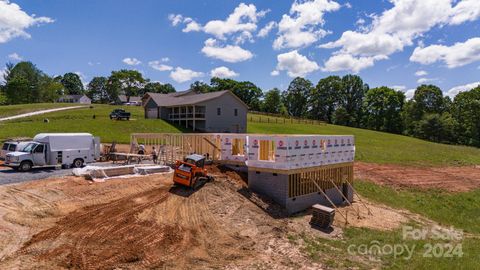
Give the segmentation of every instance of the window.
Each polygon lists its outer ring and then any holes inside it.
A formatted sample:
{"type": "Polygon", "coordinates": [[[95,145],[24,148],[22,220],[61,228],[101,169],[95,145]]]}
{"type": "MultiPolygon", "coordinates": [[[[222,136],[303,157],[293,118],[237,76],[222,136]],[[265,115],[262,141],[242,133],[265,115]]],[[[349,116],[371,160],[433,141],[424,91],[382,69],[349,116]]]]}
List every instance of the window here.
{"type": "Polygon", "coordinates": [[[2,150],[7,150],[9,146],[9,144],[5,143],[4,145],[3,143],[2,150]]]}
{"type": "Polygon", "coordinates": [[[14,144],[10,144],[9,149],[9,151],[16,151],[16,145],[14,144]]]}
{"type": "Polygon", "coordinates": [[[220,116],[221,114],[221,108],[217,108],[217,115],[220,116]]]}
{"type": "Polygon", "coordinates": [[[234,116],[238,116],[238,109],[234,109],[234,116]]]}
{"type": "Polygon", "coordinates": [[[44,145],[39,145],[35,148],[34,152],[37,153],[43,153],[44,149],[44,145]]]}

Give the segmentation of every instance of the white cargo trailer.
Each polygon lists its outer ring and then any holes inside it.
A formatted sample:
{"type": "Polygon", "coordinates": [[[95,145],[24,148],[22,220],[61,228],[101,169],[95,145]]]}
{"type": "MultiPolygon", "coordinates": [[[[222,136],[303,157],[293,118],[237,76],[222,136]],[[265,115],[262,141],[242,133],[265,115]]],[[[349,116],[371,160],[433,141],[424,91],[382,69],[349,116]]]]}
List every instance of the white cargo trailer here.
{"type": "Polygon", "coordinates": [[[82,167],[85,163],[89,163],[93,162],[100,157],[100,142],[98,137],[94,137],[88,133],[43,133],[35,136],[32,142],[25,147],[22,152],[13,152],[6,155],[5,165],[21,171],[27,171],[34,167],[48,167],[55,166],[82,167]]]}

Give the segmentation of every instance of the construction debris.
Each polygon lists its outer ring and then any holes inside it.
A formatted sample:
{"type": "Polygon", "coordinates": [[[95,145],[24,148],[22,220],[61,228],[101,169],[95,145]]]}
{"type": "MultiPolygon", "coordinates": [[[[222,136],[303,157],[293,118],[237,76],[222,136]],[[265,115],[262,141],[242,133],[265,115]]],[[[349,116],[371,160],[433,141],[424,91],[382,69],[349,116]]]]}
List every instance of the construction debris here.
{"type": "Polygon", "coordinates": [[[89,174],[92,179],[100,179],[114,177],[118,176],[131,175],[135,174],[135,167],[134,165],[130,165],[128,166],[104,167],[93,169],[89,171],[89,174]]]}
{"type": "Polygon", "coordinates": [[[312,217],[310,223],[313,227],[314,226],[325,229],[330,227],[332,224],[334,220],[335,213],[335,209],[324,206],[319,204],[316,204],[312,206],[313,211],[312,212],[312,217]]]}
{"type": "Polygon", "coordinates": [[[158,173],[164,173],[172,171],[170,170],[172,169],[168,166],[143,166],[139,167],[135,167],[135,169],[136,173],[142,175],[146,175],[158,173]]]}

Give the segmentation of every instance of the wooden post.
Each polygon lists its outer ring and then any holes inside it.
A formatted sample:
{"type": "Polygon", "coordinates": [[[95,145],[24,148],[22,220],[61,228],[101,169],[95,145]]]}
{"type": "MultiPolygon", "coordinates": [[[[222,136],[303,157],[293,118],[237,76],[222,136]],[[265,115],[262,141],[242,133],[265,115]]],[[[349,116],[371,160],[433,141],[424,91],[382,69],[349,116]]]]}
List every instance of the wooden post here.
{"type": "Polygon", "coordinates": [[[196,127],[195,126],[195,120],[196,122],[195,118],[196,116],[195,105],[193,105],[193,131],[195,132],[196,127]]]}

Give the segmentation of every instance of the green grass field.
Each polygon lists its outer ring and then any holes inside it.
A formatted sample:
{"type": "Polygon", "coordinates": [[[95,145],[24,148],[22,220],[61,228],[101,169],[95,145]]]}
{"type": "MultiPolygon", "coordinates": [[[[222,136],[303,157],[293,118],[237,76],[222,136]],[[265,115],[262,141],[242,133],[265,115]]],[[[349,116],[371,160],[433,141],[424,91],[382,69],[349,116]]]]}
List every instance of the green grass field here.
{"type": "Polygon", "coordinates": [[[50,109],[64,107],[75,106],[80,104],[58,103],[38,103],[36,104],[26,104],[16,105],[0,106],[0,118],[27,113],[35,111],[50,109]]]}
{"type": "MultiPolygon", "coordinates": [[[[347,127],[331,125],[292,124],[274,123],[259,123],[254,121],[248,123],[248,133],[284,134],[351,134],[355,136],[357,145],[356,160],[368,162],[413,165],[464,165],[480,163],[480,149],[470,147],[456,146],[433,143],[405,136],[347,127]]],[[[143,107],[129,106],[124,108],[132,113],[132,121],[112,121],[108,117],[111,110],[120,106],[100,105],[94,105],[93,109],[89,108],[77,109],[46,114],[4,122],[0,122],[0,140],[15,137],[33,137],[36,133],[47,132],[88,132],[101,137],[101,141],[108,142],[129,143],[131,133],[152,132],[179,132],[186,131],[181,128],[161,120],[144,119],[143,107]],[[43,118],[48,118],[50,123],[43,123],[43,118]],[[92,119],[94,114],[97,119],[92,119]]],[[[0,112],[7,113],[33,111],[40,108],[48,108],[40,104],[8,106],[0,107],[0,112]]],[[[45,104],[55,106],[60,104],[45,104]]]]}

